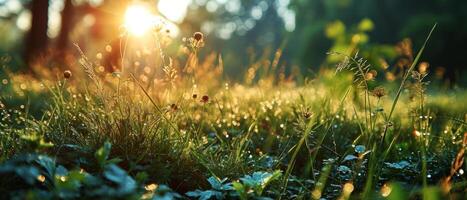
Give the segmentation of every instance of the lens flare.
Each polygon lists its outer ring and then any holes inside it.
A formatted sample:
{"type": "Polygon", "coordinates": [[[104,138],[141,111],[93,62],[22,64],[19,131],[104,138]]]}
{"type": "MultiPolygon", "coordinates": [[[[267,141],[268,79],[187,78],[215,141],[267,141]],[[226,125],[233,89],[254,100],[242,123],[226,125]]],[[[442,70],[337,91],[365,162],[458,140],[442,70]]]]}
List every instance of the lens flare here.
{"type": "Polygon", "coordinates": [[[127,28],[128,32],[136,36],[142,36],[149,31],[150,31],[155,24],[155,17],[148,9],[141,5],[132,5],[127,8],[125,15],[124,22],[125,27],[127,28]]]}

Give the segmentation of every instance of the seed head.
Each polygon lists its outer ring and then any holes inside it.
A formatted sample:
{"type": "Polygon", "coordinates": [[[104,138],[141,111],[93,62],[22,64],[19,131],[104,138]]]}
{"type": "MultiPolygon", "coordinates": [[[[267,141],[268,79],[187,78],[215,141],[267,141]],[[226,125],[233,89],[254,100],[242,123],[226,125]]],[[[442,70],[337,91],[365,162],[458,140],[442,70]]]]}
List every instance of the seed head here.
{"type": "Polygon", "coordinates": [[[63,75],[65,79],[67,79],[71,78],[72,74],[73,73],[69,70],[65,70],[67,71],[64,71],[63,75]]]}
{"type": "Polygon", "coordinates": [[[303,116],[305,119],[309,119],[312,115],[312,113],[307,111],[306,110],[303,114],[303,116]]]}
{"type": "Polygon", "coordinates": [[[198,95],[197,94],[193,94],[192,97],[193,99],[197,99],[198,95]]]}
{"type": "Polygon", "coordinates": [[[377,87],[370,93],[374,96],[378,98],[380,98],[386,95],[386,92],[384,88],[382,87],[377,87]]]}
{"type": "Polygon", "coordinates": [[[172,111],[177,111],[178,110],[178,106],[175,104],[171,104],[170,108],[171,108],[172,111]]]}
{"type": "Polygon", "coordinates": [[[195,32],[193,36],[193,37],[196,41],[200,41],[204,38],[204,34],[200,32],[195,32]]]}
{"type": "Polygon", "coordinates": [[[303,106],[300,110],[301,115],[304,119],[308,119],[312,117],[313,115],[313,113],[309,111],[309,108],[303,108],[303,106]]]}
{"type": "Polygon", "coordinates": [[[200,102],[204,103],[208,103],[209,101],[209,96],[205,95],[203,95],[200,102]]]}

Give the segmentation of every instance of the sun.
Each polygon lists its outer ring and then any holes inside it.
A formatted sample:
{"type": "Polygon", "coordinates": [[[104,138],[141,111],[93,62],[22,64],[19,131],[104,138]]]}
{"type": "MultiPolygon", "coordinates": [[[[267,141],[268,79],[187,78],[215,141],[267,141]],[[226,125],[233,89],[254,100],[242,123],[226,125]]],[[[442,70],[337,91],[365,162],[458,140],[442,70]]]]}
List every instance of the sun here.
{"type": "Polygon", "coordinates": [[[152,29],[155,24],[155,15],[152,14],[149,9],[148,9],[142,5],[130,5],[127,9],[125,13],[124,20],[124,24],[128,31],[130,33],[136,36],[142,36],[144,35],[152,29]]]}
{"type": "Polygon", "coordinates": [[[159,12],[163,15],[169,20],[176,23],[180,23],[185,17],[187,12],[187,8],[188,8],[192,0],[160,0],[158,3],[158,8],[159,12]]]}

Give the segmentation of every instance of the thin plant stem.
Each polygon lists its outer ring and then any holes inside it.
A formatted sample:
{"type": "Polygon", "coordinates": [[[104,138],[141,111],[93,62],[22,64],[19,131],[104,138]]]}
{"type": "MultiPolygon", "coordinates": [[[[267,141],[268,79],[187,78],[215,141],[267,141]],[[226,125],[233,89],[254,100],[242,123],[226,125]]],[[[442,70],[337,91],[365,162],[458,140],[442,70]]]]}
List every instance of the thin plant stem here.
{"type": "Polygon", "coordinates": [[[409,76],[414,69],[420,58],[431,36],[437,25],[436,23],[432,28],[423,45],[419,51],[416,57],[412,63],[412,64],[405,74],[403,78],[394,100],[391,107],[389,114],[387,118],[386,124],[384,129],[383,136],[381,139],[380,146],[382,150],[384,143],[387,132],[390,125],[390,121],[394,112],[395,108],[397,104],[406,82],[407,81],[409,76]]]}

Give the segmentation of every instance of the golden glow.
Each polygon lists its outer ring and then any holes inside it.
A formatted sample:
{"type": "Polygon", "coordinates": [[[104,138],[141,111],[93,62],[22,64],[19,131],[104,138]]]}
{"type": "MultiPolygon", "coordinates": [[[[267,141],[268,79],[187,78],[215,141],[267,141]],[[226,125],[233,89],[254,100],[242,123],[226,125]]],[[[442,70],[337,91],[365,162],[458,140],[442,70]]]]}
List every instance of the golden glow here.
{"type": "Polygon", "coordinates": [[[392,189],[389,185],[385,184],[381,187],[381,194],[383,197],[387,197],[391,194],[392,190],[392,189]]]}
{"type": "Polygon", "coordinates": [[[132,5],[127,8],[125,15],[124,22],[125,26],[129,33],[130,33],[136,36],[142,36],[146,33],[152,29],[155,24],[155,16],[145,7],[141,5],[132,5]]]}
{"type": "Polygon", "coordinates": [[[348,194],[352,193],[354,189],[354,185],[351,183],[345,183],[343,188],[343,192],[346,194],[348,194]]]}
{"type": "Polygon", "coordinates": [[[158,9],[161,14],[165,17],[172,22],[178,23],[182,22],[186,15],[187,9],[191,2],[191,0],[160,0],[158,3],[158,9]]]}
{"type": "Polygon", "coordinates": [[[157,189],[158,185],[157,185],[153,183],[153,184],[146,185],[145,188],[147,191],[155,191],[157,189]]]}

